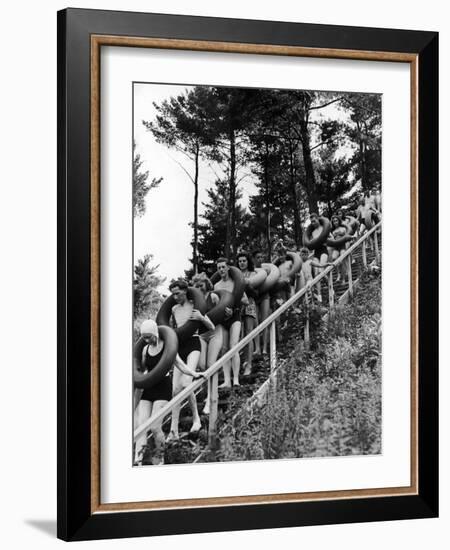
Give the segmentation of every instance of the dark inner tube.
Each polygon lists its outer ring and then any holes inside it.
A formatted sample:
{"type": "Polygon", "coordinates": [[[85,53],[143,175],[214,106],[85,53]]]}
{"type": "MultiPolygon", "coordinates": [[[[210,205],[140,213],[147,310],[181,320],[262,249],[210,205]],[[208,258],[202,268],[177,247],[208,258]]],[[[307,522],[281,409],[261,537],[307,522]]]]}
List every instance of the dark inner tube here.
{"type": "Polygon", "coordinates": [[[233,308],[234,302],[234,298],[232,293],[226,290],[221,289],[212,291],[219,296],[219,302],[214,306],[208,298],[207,301],[207,306],[212,305],[212,308],[208,310],[206,314],[215,326],[216,325],[223,323],[225,319],[225,308],[233,308]]]}
{"type": "MultiPolygon", "coordinates": [[[[156,317],[156,323],[161,326],[170,326],[170,319],[173,306],[177,304],[171,294],[163,303],[156,317]]],[[[195,333],[204,324],[199,321],[193,321],[189,320],[183,325],[175,329],[176,334],[180,342],[184,341],[195,333]]],[[[203,314],[206,312],[206,301],[201,291],[193,287],[188,287],[187,292],[187,299],[193,302],[194,308],[198,310],[203,314]]]]}
{"type": "MultiPolygon", "coordinates": [[[[135,361],[133,362],[134,388],[145,389],[152,387],[162,380],[174,363],[178,350],[178,339],[176,333],[172,328],[164,326],[159,326],[158,329],[160,338],[164,341],[164,346],[161,358],[158,363],[150,372],[146,373],[140,372],[136,367],[135,361]]],[[[140,337],[135,345],[135,352],[142,356],[142,352],[146,344],[144,339],[140,337]]]]}
{"type": "MultiPolygon", "coordinates": [[[[327,243],[326,241],[327,246],[332,247],[340,247],[342,246],[347,242],[353,239],[351,234],[347,232],[345,235],[337,239],[327,239],[327,243]]],[[[344,228],[348,231],[349,231],[348,227],[344,228]]]]}
{"type": "Polygon", "coordinates": [[[322,227],[322,231],[316,238],[312,239],[312,235],[313,229],[310,224],[306,230],[305,241],[305,246],[310,249],[314,250],[320,247],[326,240],[330,232],[331,226],[330,220],[324,217],[319,217],[319,222],[322,227]]]}

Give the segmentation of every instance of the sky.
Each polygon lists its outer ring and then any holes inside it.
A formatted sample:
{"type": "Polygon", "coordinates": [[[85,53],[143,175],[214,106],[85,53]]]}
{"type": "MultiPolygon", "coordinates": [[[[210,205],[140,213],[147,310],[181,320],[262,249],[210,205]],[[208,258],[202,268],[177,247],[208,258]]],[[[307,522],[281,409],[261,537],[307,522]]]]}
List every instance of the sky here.
{"type": "MultiPolygon", "coordinates": [[[[143,217],[134,219],[134,263],[146,254],[153,254],[153,265],[158,265],[158,274],[167,280],[159,290],[166,294],[170,280],[184,275],[184,270],[190,268],[192,229],[188,224],[193,221],[194,195],[194,186],[180,164],[190,173],[193,174],[193,163],[179,152],[157,143],[152,133],[145,128],[142,121],[153,121],[156,114],[153,102],[159,104],[164,100],[188,90],[193,86],[142,83],[134,83],[134,138],[137,153],[141,155],[142,171],[149,171],[149,180],[162,177],[163,179],[158,188],[150,190],[146,198],[146,211],[143,217]]],[[[203,202],[207,200],[206,190],[217,180],[216,175],[208,163],[200,160],[199,175],[199,217],[204,210],[203,202]]],[[[253,176],[244,179],[239,186],[243,194],[241,204],[246,207],[250,196],[256,193],[253,176]]],[[[315,111],[317,118],[324,116],[343,120],[347,115],[334,104],[324,109],[315,111]]]]}
{"type": "MultiPolygon", "coordinates": [[[[146,129],[142,122],[154,120],[156,112],[152,102],[158,103],[193,87],[144,83],[140,84],[134,83],[134,138],[136,145],[136,152],[140,154],[143,162],[141,169],[149,172],[149,179],[162,177],[163,179],[158,188],[150,190],[146,198],[146,211],[144,216],[134,220],[134,261],[149,253],[154,256],[153,264],[159,264],[158,274],[168,279],[162,289],[167,292],[167,285],[171,279],[184,275],[184,270],[190,268],[192,229],[188,224],[193,221],[194,195],[194,186],[178,163],[182,164],[187,171],[193,174],[193,164],[183,155],[156,142],[151,132],[146,129]]],[[[209,164],[201,161],[199,172],[199,216],[204,210],[202,203],[207,200],[206,190],[215,182],[216,176],[209,164]]],[[[247,178],[239,185],[243,192],[242,205],[248,204],[249,196],[255,194],[256,190],[251,178],[247,178]]]]}

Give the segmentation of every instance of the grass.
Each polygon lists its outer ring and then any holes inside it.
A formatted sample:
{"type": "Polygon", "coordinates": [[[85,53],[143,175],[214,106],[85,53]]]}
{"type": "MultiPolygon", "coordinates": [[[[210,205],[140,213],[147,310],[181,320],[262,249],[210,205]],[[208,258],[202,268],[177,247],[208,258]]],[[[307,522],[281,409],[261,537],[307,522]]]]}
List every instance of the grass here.
{"type": "Polygon", "coordinates": [[[337,307],[335,318],[328,323],[320,322],[320,314],[312,315],[311,341],[315,344],[306,352],[296,332],[298,325],[294,315],[287,324],[290,331],[283,336],[288,354],[284,367],[277,375],[276,385],[272,385],[264,405],[258,409],[246,409],[237,418],[233,424],[226,427],[216,459],[226,461],[378,454],[381,448],[381,274],[375,271],[364,275],[354,300],[349,304],[337,307]]]}

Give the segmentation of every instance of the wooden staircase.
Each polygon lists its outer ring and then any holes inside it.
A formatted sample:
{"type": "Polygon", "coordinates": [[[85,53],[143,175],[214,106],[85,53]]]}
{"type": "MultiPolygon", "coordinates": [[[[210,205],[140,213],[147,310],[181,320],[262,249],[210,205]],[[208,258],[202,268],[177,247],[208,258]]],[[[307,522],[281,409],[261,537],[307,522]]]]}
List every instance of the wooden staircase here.
{"type": "MultiPolygon", "coordinates": [[[[337,269],[331,272],[332,286],[328,278],[322,279],[320,293],[322,301],[318,301],[316,288],[312,290],[313,294],[300,298],[296,305],[281,315],[277,322],[277,361],[281,363],[288,358],[293,346],[288,344],[290,340],[305,338],[305,324],[308,318],[308,312],[313,304],[323,320],[328,316],[332,305],[347,301],[356,289],[362,273],[369,267],[375,265],[381,266],[381,252],[382,240],[378,234],[377,250],[372,239],[371,245],[357,248],[351,255],[351,283],[337,280],[337,269]]],[[[201,416],[202,429],[195,435],[189,433],[192,423],[191,409],[185,403],[181,410],[179,423],[180,439],[166,444],[165,464],[170,464],[202,461],[211,452],[208,448],[208,416],[202,413],[206,398],[206,383],[196,393],[199,412],[201,416]]],[[[242,409],[269,378],[271,370],[268,354],[253,358],[252,373],[248,376],[240,376],[240,386],[229,389],[219,389],[218,414],[219,433],[235,415],[242,409]]],[[[151,437],[149,437],[149,443],[142,462],[143,465],[150,465],[153,446],[151,437]]],[[[167,435],[170,427],[170,415],[163,424],[163,429],[167,435]]],[[[219,384],[223,383],[223,375],[221,370],[219,376],[219,384]]],[[[245,348],[240,352],[242,365],[245,348]]]]}

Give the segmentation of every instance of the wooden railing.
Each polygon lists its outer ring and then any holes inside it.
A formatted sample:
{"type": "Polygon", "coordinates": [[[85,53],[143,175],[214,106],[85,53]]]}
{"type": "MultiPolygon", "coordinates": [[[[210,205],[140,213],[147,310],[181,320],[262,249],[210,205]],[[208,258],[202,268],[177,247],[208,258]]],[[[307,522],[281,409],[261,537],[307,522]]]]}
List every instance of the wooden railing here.
{"type": "MultiPolygon", "coordinates": [[[[156,414],[136,428],[134,432],[134,441],[154,425],[160,422],[171,413],[174,408],[184,403],[191,394],[198,391],[204,383],[210,384],[210,391],[208,440],[211,446],[215,443],[218,413],[218,380],[220,370],[227,361],[231,361],[232,357],[239,352],[265,330],[269,328],[269,355],[271,372],[275,371],[277,358],[276,345],[276,322],[280,316],[292,307],[305,295],[307,300],[309,292],[324,279],[328,277],[329,304],[331,312],[335,305],[335,295],[333,285],[333,271],[344,262],[347,262],[348,285],[347,293],[352,297],[354,283],[352,276],[352,254],[361,246],[363,268],[367,268],[367,252],[366,248],[369,238],[373,238],[375,251],[375,262],[379,263],[380,248],[378,240],[379,236],[378,231],[382,227],[380,222],[364,234],[329,266],[325,267],[313,280],[297,292],[263,321],[251,332],[239,341],[233,348],[228,351],[203,373],[205,378],[195,380],[174,397],[156,414]]],[[[304,329],[305,346],[309,346],[309,317],[307,314],[304,329]]]]}

